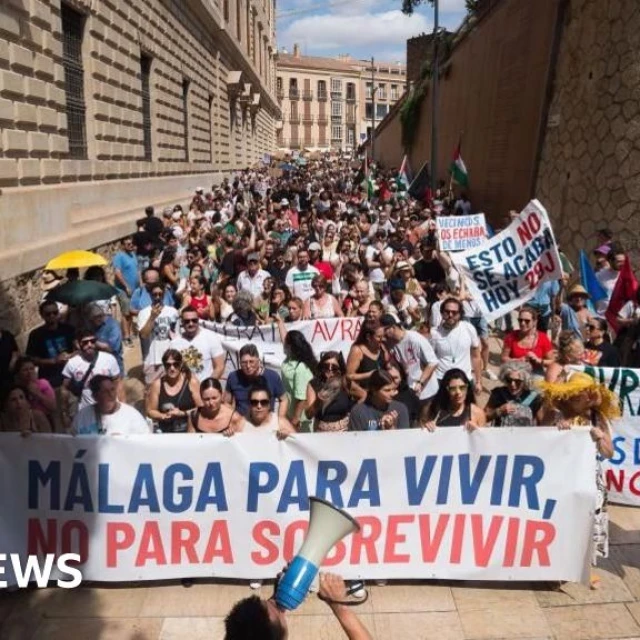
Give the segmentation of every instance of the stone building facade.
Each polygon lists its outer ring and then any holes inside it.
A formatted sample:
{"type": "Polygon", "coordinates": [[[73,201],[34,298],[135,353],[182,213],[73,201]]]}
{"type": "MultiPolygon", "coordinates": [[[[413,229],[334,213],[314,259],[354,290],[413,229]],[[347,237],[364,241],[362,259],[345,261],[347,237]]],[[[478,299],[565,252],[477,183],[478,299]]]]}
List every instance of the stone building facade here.
{"type": "Polygon", "coordinates": [[[275,0],[33,0],[8,0],[0,4],[0,272],[4,280],[40,267],[62,250],[103,246],[133,230],[131,225],[145,205],[183,201],[196,185],[209,186],[223,173],[254,164],[264,152],[273,150],[279,109],[275,96],[275,0]]]}
{"type": "Polygon", "coordinates": [[[281,148],[291,150],[306,148],[311,149],[334,149],[351,150],[363,142],[371,128],[373,121],[380,122],[404,92],[406,80],[406,67],[399,63],[387,63],[375,62],[372,69],[371,61],[356,60],[347,55],[329,58],[302,55],[296,43],[291,54],[281,52],[278,56],[277,67],[277,96],[282,109],[282,123],[277,133],[277,145],[281,148]],[[375,106],[372,96],[375,84],[375,106]]]}
{"type": "Polygon", "coordinates": [[[537,193],[550,210],[557,238],[562,246],[572,248],[574,254],[580,248],[594,248],[596,230],[608,226],[627,248],[633,252],[635,265],[640,257],[640,4],[635,0],[572,0],[567,7],[555,71],[553,98],[550,105],[537,182],[537,193]]]}

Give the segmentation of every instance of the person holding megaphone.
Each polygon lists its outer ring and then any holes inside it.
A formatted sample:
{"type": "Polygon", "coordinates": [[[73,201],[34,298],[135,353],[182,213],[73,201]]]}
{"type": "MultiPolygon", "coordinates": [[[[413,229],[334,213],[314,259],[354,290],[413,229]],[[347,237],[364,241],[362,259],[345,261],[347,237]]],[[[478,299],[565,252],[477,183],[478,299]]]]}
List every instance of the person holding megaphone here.
{"type": "MultiPolygon", "coordinates": [[[[255,595],[237,602],[225,620],[226,640],[283,640],[288,637],[286,612],[297,608],[305,599],[324,559],[334,545],[346,536],[360,530],[360,524],[346,512],[317,497],[310,497],[310,514],[309,525],[305,539],[297,554],[277,579],[273,595],[268,600],[262,600],[255,595]]],[[[365,601],[355,602],[346,599],[355,591],[347,588],[342,578],[334,574],[320,573],[318,596],[327,603],[350,640],[371,640],[370,634],[350,607],[365,601]]]]}
{"type": "MultiPolygon", "coordinates": [[[[235,604],[225,619],[225,640],[284,640],[288,638],[288,626],[285,610],[278,605],[275,598],[278,583],[276,583],[274,593],[269,599],[263,600],[254,595],[239,601],[235,604]]],[[[337,619],[349,640],[372,640],[372,636],[351,607],[343,603],[348,594],[344,580],[340,576],[330,573],[320,573],[318,596],[326,602],[337,619]]]]}

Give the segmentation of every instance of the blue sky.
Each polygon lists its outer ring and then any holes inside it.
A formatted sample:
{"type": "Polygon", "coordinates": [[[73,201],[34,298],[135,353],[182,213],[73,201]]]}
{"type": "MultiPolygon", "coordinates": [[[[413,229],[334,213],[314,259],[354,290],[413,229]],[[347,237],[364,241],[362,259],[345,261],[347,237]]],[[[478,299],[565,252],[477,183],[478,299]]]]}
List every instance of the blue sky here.
{"type": "MultiPolygon", "coordinates": [[[[302,54],[333,57],[346,52],[357,58],[368,58],[373,56],[382,61],[405,61],[407,39],[433,29],[433,8],[426,2],[411,17],[401,13],[401,0],[277,0],[277,39],[279,48],[286,47],[290,53],[294,43],[299,43],[302,54]]],[[[440,0],[441,24],[454,30],[465,16],[465,0],[440,0]]]]}

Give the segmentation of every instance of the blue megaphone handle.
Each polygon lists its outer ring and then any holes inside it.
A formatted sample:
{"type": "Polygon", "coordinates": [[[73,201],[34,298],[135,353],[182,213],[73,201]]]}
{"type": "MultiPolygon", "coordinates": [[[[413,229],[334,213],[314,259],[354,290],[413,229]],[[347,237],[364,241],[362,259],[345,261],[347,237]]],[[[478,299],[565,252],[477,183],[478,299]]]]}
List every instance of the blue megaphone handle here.
{"type": "Polygon", "coordinates": [[[286,610],[293,610],[301,605],[310,589],[311,585],[319,570],[318,566],[301,556],[296,556],[292,561],[284,574],[278,584],[275,597],[276,602],[279,607],[286,610]]]}

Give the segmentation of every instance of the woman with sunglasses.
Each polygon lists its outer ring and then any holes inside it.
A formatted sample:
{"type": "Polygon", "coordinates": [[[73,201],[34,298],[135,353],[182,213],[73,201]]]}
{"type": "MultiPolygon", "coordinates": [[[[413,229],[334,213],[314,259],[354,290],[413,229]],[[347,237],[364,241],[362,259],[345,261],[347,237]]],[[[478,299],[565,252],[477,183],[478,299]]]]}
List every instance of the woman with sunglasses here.
{"type": "Polygon", "coordinates": [[[337,351],[329,351],[321,355],[318,368],[319,374],[307,385],[306,408],[306,414],[308,418],[314,419],[314,431],[346,431],[349,423],[349,414],[354,404],[347,391],[346,367],[342,354],[337,351]]]}
{"type": "Polygon", "coordinates": [[[311,282],[313,294],[304,302],[303,313],[303,319],[313,319],[342,317],[343,313],[337,300],[333,295],[327,293],[327,281],[325,277],[321,275],[315,275],[311,282]]]}
{"type": "Polygon", "coordinates": [[[243,419],[233,408],[223,402],[223,390],[219,381],[212,378],[207,378],[200,384],[199,391],[202,402],[201,406],[196,408],[188,413],[188,432],[193,433],[217,433],[229,437],[242,430],[243,419]]]}
{"type": "Polygon", "coordinates": [[[395,398],[398,392],[394,378],[386,371],[379,369],[372,373],[369,379],[367,396],[364,402],[355,406],[349,415],[349,431],[366,431],[400,429],[406,429],[410,427],[409,415],[406,406],[396,401],[395,398]]]}
{"type": "Polygon", "coordinates": [[[202,405],[197,379],[184,364],[181,352],[170,347],[161,358],[165,373],[151,384],[146,400],[146,415],[157,422],[158,427],[162,433],[186,433],[188,428],[188,413],[195,408],[202,405]]]}
{"type": "Polygon", "coordinates": [[[440,427],[463,427],[469,431],[486,426],[486,417],[484,411],[475,404],[475,394],[470,381],[465,372],[459,369],[449,369],[440,382],[439,389],[427,411],[426,419],[423,423],[423,428],[431,432],[440,427]]]}
{"type": "Polygon", "coordinates": [[[531,388],[531,368],[529,363],[514,361],[505,364],[500,368],[499,379],[504,386],[497,387],[492,390],[485,409],[487,420],[497,427],[514,426],[534,426],[542,408],[542,399],[539,393],[531,388]]]}
{"type": "Polygon", "coordinates": [[[534,308],[528,305],[524,305],[520,309],[518,315],[518,324],[519,328],[507,334],[505,338],[501,358],[503,364],[512,361],[520,361],[530,363],[534,375],[544,376],[544,371],[554,360],[554,351],[552,343],[546,333],[537,329],[538,313],[534,308]]]}
{"type": "Polygon", "coordinates": [[[264,433],[271,432],[276,434],[280,438],[285,438],[296,433],[295,429],[285,417],[280,416],[275,412],[271,411],[272,395],[270,390],[266,385],[258,384],[250,388],[248,396],[249,410],[243,424],[242,429],[243,433],[264,433]]]}
{"type": "Polygon", "coordinates": [[[611,344],[608,332],[608,324],[605,318],[598,317],[591,317],[585,325],[585,330],[587,337],[587,341],[584,346],[585,350],[583,361],[587,364],[602,367],[610,367],[617,368],[622,366],[618,350],[615,346],[611,344]]]}

